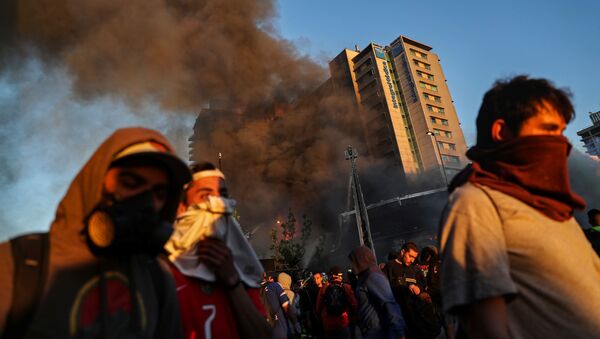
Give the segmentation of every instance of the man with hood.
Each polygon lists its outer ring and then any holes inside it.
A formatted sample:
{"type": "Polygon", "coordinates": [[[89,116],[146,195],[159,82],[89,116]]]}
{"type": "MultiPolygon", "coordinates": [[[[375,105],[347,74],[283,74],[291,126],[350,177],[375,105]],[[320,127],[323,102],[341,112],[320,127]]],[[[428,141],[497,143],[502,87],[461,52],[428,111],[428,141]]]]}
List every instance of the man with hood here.
{"type": "Polygon", "coordinates": [[[352,271],[359,276],[354,293],[358,306],[357,314],[359,327],[364,339],[387,339],[404,338],[405,328],[405,323],[399,306],[395,300],[389,282],[378,266],[372,250],[365,246],[361,246],[351,252],[349,258],[352,264],[352,271]]]}
{"type": "Polygon", "coordinates": [[[176,155],[168,140],[158,132],[142,128],[128,128],[115,131],[96,151],[76,176],[59,205],[49,233],[29,235],[10,242],[0,244],[0,330],[5,338],[181,338],[181,329],[173,280],[166,265],[156,259],[172,230],[171,224],[174,219],[181,192],[181,186],[191,178],[188,168],[176,155]],[[33,252],[46,253],[32,258],[21,254],[33,252]],[[26,296],[32,295],[36,297],[25,302],[26,296]],[[31,280],[31,272],[38,275],[31,280]]]}
{"type": "Polygon", "coordinates": [[[450,186],[449,202],[443,214],[441,230],[442,296],[445,311],[458,315],[463,329],[470,338],[600,338],[600,260],[586,239],[582,230],[573,217],[574,210],[585,208],[583,199],[571,191],[567,167],[567,159],[571,146],[562,133],[574,114],[567,91],[555,88],[548,80],[518,76],[506,81],[499,81],[485,94],[477,119],[477,144],[466,153],[473,163],[455,177],[450,186]]]}
{"type": "Polygon", "coordinates": [[[211,163],[203,163],[193,166],[193,180],[186,185],[182,202],[171,239],[165,245],[175,280],[185,338],[270,338],[270,328],[265,319],[265,311],[260,299],[260,285],[263,269],[255,253],[243,233],[234,215],[235,200],[229,199],[224,174],[211,163]]]}

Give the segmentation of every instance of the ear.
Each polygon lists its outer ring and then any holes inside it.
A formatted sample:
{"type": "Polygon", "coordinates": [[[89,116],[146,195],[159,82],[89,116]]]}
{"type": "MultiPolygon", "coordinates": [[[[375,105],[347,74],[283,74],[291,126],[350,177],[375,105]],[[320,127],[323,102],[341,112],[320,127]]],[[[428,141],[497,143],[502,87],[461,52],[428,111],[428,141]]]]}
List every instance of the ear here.
{"type": "Polygon", "coordinates": [[[506,141],[513,138],[513,133],[509,130],[508,126],[504,120],[502,119],[498,119],[493,122],[493,123],[491,127],[491,137],[493,141],[493,142],[497,143],[501,142],[506,141]]]}
{"type": "Polygon", "coordinates": [[[177,209],[177,212],[176,212],[178,216],[182,214],[187,211],[187,206],[182,202],[180,202],[177,209]]]}

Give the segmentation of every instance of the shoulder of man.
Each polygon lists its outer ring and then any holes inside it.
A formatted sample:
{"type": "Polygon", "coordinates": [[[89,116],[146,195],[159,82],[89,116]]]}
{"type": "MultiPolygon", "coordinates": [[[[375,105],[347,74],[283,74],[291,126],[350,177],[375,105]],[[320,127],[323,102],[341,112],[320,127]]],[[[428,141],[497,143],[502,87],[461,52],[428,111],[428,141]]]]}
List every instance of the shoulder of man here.
{"type": "Polygon", "coordinates": [[[450,206],[457,207],[478,206],[481,202],[481,200],[489,200],[490,198],[489,194],[485,190],[490,188],[477,184],[467,183],[455,189],[449,196],[448,203],[450,206]]]}

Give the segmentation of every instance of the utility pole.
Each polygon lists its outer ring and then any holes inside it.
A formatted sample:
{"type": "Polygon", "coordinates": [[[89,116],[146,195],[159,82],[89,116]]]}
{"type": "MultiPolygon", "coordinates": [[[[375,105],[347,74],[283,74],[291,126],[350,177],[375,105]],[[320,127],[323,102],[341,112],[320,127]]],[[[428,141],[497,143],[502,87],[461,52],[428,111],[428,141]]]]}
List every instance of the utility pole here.
{"type": "Polygon", "coordinates": [[[351,180],[354,196],[354,206],[357,225],[360,244],[369,247],[372,251],[376,259],[375,247],[372,239],[369,220],[366,206],[362,192],[356,166],[356,160],[358,156],[357,152],[349,145],[345,153],[345,159],[351,161],[351,180]]]}

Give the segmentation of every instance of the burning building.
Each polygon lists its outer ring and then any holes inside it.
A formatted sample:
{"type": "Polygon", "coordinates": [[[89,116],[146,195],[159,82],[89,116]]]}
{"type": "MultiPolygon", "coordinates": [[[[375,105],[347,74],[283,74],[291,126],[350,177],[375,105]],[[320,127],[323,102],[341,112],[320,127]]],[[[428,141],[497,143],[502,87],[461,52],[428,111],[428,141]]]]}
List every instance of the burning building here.
{"type": "Polygon", "coordinates": [[[329,66],[334,89],[354,98],[358,104],[367,108],[366,113],[361,118],[369,154],[379,158],[385,158],[402,168],[403,173],[408,177],[415,178],[427,172],[429,189],[444,184],[466,165],[466,144],[439,59],[430,46],[401,35],[387,47],[372,43],[362,50],[344,50],[330,62],[329,66]]]}
{"type": "Polygon", "coordinates": [[[577,135],[581,137],[581,141],[583,142],[587,154],[600,158],[600,111],[596,112],[590,112],[589,115],[592,122],[592,126],[588,127],[577,132],[577,135]]]}

